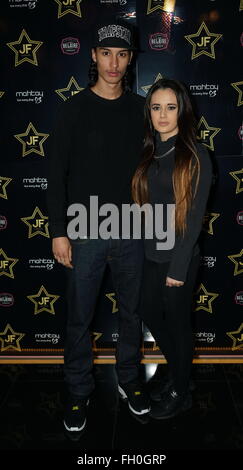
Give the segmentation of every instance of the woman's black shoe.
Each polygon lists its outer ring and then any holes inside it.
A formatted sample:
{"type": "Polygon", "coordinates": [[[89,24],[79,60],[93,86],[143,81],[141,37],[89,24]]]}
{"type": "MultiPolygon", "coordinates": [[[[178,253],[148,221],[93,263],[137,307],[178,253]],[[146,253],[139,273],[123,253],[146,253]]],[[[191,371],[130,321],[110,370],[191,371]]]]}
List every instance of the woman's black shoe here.
{"type": "Polygon", "coordinates": [[[151,410],[149,414],[151,418],[158,419],[166,419],[171,418],[182,412],[187,410],[192,407],[192,398],[190,392],[188,392],[182,396],[177,394],[177,392],[173,389],[171,389],[166,397],[159,402],[153,405],[151,410]]]}

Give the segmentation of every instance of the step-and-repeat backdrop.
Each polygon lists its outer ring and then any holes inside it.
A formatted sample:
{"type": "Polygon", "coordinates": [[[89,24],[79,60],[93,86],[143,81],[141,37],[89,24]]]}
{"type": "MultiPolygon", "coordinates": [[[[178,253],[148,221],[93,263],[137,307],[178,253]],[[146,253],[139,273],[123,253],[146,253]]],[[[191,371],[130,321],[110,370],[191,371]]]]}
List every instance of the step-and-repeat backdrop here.
{"type": "MultiPolygon", "coordinates": [[[[197,285],[195,289],[193,319],[195,343],[195,361],[243,361],[243,246],[242,242],[243,210],[242,106],[243,102],[243,82],[241,73],[243,37],[243,1],[196,0],[16,0],[1,1],[0,23],[0,99],[1,121],[0,134],[1,156],[0,187],[0,228],[1,232],[0,257],[0,362],[29,361],[62,362],[65,330],[65,281],[64,268],[55,262],[51,250],[46,203],[47,165],[50,149],[49,142],[59,105],[87,86],[91,42],[90,33],[92,26],[102,18],[113,13],[138,27],[140,48],[134,68],[134,91],[145,96],[153,83],[161,77],[178,78],[189,87],[198,115],[198,135],[212,155],[215,171],[214,182],[201,235],[202,258],[197,285]]],[[[117,333],[118,304],[108,269],[101,290],[91,331],[95,359],[99,361],[113,360],[117,333]]],[[[149,331],[144,327],[143,357],[145,361],[163,361],[163,357],[149,331]]]]}

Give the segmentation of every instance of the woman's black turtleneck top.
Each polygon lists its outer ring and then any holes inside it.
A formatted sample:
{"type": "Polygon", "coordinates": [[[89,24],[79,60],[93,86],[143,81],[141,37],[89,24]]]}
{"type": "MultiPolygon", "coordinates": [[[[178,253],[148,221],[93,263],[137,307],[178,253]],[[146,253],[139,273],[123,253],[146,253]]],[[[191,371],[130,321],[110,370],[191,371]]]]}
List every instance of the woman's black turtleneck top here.
{"type": "MultiPolygon", "coordinates": [[[[167,250],[159,250],[156,248],[158,240],[155,235],[153,239],[145,239],[145,255],[147,259],[160,263],[169,262],[169,266],[167,276],[180,281],[185,281],[189,265],[192,257],[199,253],[199,248],[197,241],[202,228],[203,218],[206,209],[206,205],[212,180],[212,164],[207,150],[202,144],[197,143],[197,151],[200,163],[200,174],[197,191],[190,210],[187,215],[187,227],[184,236],[176,233],[174,248],[167,250]]],[[[166,141],[161,141],[159,133],[156,132],[155,154],[148,171],[148,182],[149,202],[154,208],[154,204],[175,204],[172,178],[175,162],[175,151],[173,148],[176,144],[177,134],[166,141]]],[[[191,191],[194,192],[194,186],[191,191]]]]}

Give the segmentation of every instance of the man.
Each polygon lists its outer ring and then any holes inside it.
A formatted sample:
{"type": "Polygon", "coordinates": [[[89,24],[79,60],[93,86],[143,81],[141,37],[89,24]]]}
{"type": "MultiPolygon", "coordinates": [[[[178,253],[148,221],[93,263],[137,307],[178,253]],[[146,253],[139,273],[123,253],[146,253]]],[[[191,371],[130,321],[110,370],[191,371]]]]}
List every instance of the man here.
{"type": "Polygon", "coordinates": [[[143,249],[142,240],[102,238],[95,239],[90,232],[86,238],[71,240],[67,235],[67,208],[74,203],[79,203],[89,209],[90,205],[90,196],[98,196],[99,206],[106,203],[115,204],[121,212],[122,203],[131,204],[131,180],[141,156],[143,136],[143,116],[144,98],[127,91],[127,69],[133,57],[133,38],[130,26],[115,22],[97,27],[92,50],[91,81],[90,86],[64,103],[53,137],[53,145],[49,168],[49,179],[47,200],[54,258],[66,267],[68,280],[67,299],[68,314],[64,360],[64,375],[69,393],[69,400],[66,407],[64,422],[65,429],[74,436],[78,436],[86,425],[86,413],[89,397],[94,388],[92,349],[89,327],[93,317],[96,301],[106,265],[109,264],[118,300],[119,312],[118,329],[119,337],[116,350],[116,369],[118,377],[118,386],[121,397],[128,400],[128,404],[133,413],[141,415],[149,412],[150,408],[147,396],[139,380],[141,324],[137,314],[141,276],[143,263],[143,249]]]}

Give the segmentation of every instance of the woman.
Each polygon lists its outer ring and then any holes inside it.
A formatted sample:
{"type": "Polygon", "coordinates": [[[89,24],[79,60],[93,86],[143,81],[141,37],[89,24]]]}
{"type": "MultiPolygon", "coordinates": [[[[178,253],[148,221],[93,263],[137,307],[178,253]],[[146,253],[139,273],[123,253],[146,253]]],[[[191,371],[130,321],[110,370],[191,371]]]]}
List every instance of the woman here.
{"type": "Polygon", "coordinates": [[[133,178],[132,185],[133,200],[141,206],[145,203],[156,204],[174,204],[173,224],[175,232],[175,243],[173,248],[168,250],[157,250],[157,238],[145,239],[145,261],[141,305],[141,316],[167,360],[169,372],[166,381],[160,380],[157,388],[152,391],[151,398],[160,401],[154,402],[150,415],[157,420],[169,418],[191,407],[192,401],[189,387],[193,348],[190,316],[193,292],[200,256],[197,242],[201,229],[212,178],[212,168],[207,149],[196,141],[196,123],[188,93],[183,84],[175,80],[161,79],[152,86],[147,96],[145,107],[145,130],[144,157],[133,178]]]}

